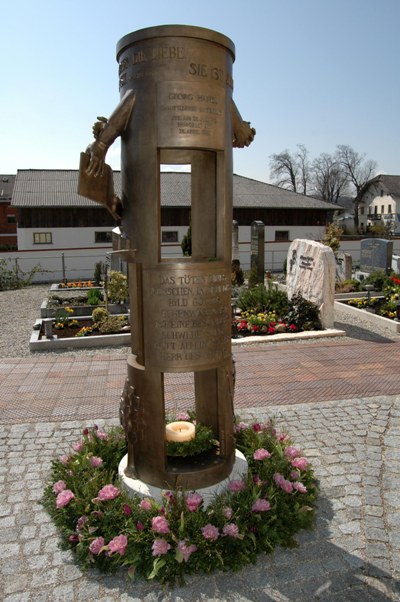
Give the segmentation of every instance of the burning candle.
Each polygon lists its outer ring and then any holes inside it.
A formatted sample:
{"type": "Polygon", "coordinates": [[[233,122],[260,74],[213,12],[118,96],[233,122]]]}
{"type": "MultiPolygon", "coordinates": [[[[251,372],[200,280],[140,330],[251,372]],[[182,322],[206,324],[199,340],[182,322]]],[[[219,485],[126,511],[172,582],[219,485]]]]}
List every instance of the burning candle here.
{"type": "Polygon", "coordinates": [[[176,421],[178,422],[173,422],[166,425],[166,440],[173,442],[187,442],[195,438],[195,425],[190,422],[184,421],[176,421]]]}

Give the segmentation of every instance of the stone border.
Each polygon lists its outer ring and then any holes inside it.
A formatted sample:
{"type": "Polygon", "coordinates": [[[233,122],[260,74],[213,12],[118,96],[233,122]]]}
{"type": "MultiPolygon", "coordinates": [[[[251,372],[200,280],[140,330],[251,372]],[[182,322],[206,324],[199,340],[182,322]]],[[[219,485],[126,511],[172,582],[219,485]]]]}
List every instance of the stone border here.
{"type": "MultiPolygon", "coordinates": [[[[29,351],[55,351],[60,349],[73,348],[79,349],[101,347],[129,345],[131,340],[131,332],[117,334],[101,335],[96,335],[88,337],[79,337],[55,338],[50,340],[46,339],[39,339],[40,329],[43,319],[37,319],[29,341],[29,351]]],[[[78,320],[81,318],[73,318],[78,320]]]]}
{"type": "Polygon", "coordinates": [[[335,306],[335,318],[340,318],[340,314],[344,314],[346,313],[353,316],[359,320],[363,320],[371,324],[386,328],[394,333],[400,333],[400,322],[397,322],[388,318],[383,317],[349,305],[335,300],[334,308],[335,306]]]}

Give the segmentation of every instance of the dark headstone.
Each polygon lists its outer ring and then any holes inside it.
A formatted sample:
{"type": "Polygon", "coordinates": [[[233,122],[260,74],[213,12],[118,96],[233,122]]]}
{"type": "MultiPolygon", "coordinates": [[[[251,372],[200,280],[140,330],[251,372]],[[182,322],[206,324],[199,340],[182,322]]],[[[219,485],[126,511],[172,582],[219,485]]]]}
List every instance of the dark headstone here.
{"type": "Polygon", "coordinates": [[[265,260],[264,257],[264,225],[262,221],[257,220],[252,222],[251,227],[251,268],[256,273],[258,282],[264,283],[265,260]]]}
{"type": "Polygon", "coordinates": [[[382,239],[372,238],[370,239],[365,239],[361,241],[360,271],[371,273],[375,271],[382,270],[386,273],[390,274],[393,250],[393,242],[388,240],[382,239]]]}

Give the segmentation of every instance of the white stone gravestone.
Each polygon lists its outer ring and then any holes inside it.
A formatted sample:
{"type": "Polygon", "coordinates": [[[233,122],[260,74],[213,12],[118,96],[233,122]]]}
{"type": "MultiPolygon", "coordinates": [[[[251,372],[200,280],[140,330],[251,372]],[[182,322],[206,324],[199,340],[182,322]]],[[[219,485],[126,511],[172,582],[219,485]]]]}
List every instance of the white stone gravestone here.
{"type": "Polygon", "coordinates": [[[331,248],[318,242],[304,239],[295,239],[289,247],[287,259],[287,276],[286,280],[288,296],[290,300],[296,293],[300,293],[302,297],[316,304],[319,308],[321,321],[323,328],[332,328],[334,321],[334,305],[336,264],[335,255],[331,248]]]}
{"type": "Polygon", "coordinates": [[[342,282],[346,280],[350,280],[352,277],[352,258],[350,254],[342,252],[343,251],[339,251],[335,253],[336,267],[336,282],[342,282]]]}

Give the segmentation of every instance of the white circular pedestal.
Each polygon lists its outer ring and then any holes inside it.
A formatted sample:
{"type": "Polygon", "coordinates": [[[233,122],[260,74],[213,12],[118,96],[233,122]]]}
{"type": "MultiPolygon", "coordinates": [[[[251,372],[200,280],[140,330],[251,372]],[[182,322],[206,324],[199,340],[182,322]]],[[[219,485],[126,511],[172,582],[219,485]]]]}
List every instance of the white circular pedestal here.
{"type": "MultiPolygon", "coordinates": [[[[240,480],[243,476],[247,476],[248,465],[244,455],[236,449],[234,466],[230,475],[222,481],[212,486],[198,489],[195,490],[203,497],[203,503],[205,507],[217,496],[221,494],[228,489],[230,481],[235,480],[240,480]]],[[[162,497],[162,492],[166,490],[148,484],[138,479],[130,478],[125,475],[125,470],[127,466],[127,454],[121,460],[119,464],[119,475],[122,485],[131,497],[137,495],[144,498],[149,497],[161,503],[162,497]]]]}

